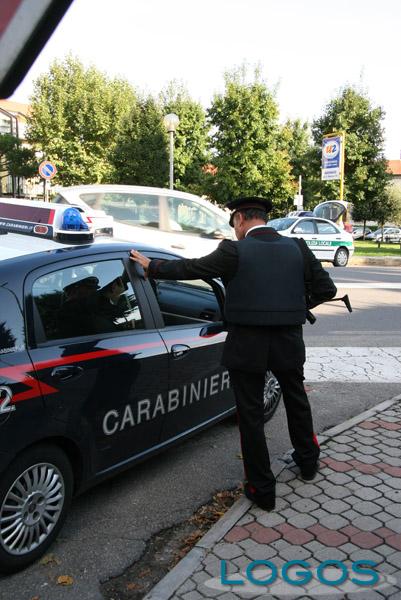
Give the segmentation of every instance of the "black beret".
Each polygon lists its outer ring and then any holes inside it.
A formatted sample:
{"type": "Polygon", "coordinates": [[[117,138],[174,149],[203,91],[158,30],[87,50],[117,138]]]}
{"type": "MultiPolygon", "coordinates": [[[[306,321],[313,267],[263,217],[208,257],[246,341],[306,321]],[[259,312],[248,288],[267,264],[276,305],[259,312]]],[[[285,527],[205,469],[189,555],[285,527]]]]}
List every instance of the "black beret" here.
{"type": "Polygon", "coordinates": [[[264,211],[266,213],[270,212],[272,208],[272,203],[269,199],[258,197],[241,197],[227,203],[226,205],[229,209],[233,211],[230,216],[229,224],[233,227],[233,218],[236,212],[243,210],[254,208],[264,211]]]}

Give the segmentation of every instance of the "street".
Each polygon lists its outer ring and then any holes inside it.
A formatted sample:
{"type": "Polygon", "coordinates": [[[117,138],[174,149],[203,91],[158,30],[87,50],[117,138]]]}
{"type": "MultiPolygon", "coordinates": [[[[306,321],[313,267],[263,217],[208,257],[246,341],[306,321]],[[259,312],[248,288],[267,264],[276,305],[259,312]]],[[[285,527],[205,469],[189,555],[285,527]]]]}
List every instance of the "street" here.
{"type": "MultiPolygon", "coordinates": [[[[150,536],[187,518],[216,491],[235,487],[243,478],[237,427],[232,418],[194,437],[186,442],[99,486],[75,500],[61,535],[48,554],[49,558],[14,576],[0,578],[0,600],[31,600],[36,597],[41,600],[62,600],[67,599],[100,600],[99,582],[120,574],[141,555],[150,536]],[[72,586],[57,585],[56,580],[61,574],[72,577],[72,586]]],[[[324,376],[324,369],[316,372],[317,381],[307,377],[314,369],[306,364],[306,381],[314,413],[316,429],[320,432],[352,416],[400,393],[399,334],[401,286],[398,268],[352,267],[343,269],[328,267],[329,271],[338,287],[338,295],[349,294],[354,313],[349,314],[341,303],[327,304],[314,310],[317,321],[314,325],[305,325],[305,340],[311,358],[317,363],[320,355],[328,356],[333,368],[333,356],[337,355],[337,367],[324,376]],[[383,356],[382,348],[399,349],[392,356],[396,368],[378,380],[364,375],[365,370],[345,382],[337,374],[349,362],[361,360],[360,348],[377,349],[375,356],[383,356]]],[[[284,411],[281,405],[272,421],[265,427],[272,458],[282,455],[290,446],[286,428],[284,411]]]]}

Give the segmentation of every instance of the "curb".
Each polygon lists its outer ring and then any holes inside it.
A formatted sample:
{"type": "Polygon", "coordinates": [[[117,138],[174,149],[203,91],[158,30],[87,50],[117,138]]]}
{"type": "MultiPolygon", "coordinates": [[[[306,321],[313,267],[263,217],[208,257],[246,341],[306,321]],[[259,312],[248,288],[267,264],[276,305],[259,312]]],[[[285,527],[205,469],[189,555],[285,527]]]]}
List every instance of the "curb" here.
{"type": "MultiPolygon", "coordinates": [[[[225,514],[195,545],[192,549],[166,576],[161,579],[142,600],[169,600],[177,590],[192,574],[197,568],[211,547],[222,539],[235,523],[245,514],[253,503],[244,496],[237,500],[234,504],[225,514]]],[[[332,438],[359,423],[401,401],[401,394],[379,404],[374,407],[331,428],[318,436],[319,445],[322,445],[332,438]]],[[[292,460],[290,449],[283,456],[272,463],[272,469],[276,477],[280,474],[292,460]]]]}
{"type": "Polygon", "coordinates": [[[401,257],[393,256],[359,256],[354,254],[350,260],[348,266],[390,266],[392,267],[401,266],[401,257]]]}

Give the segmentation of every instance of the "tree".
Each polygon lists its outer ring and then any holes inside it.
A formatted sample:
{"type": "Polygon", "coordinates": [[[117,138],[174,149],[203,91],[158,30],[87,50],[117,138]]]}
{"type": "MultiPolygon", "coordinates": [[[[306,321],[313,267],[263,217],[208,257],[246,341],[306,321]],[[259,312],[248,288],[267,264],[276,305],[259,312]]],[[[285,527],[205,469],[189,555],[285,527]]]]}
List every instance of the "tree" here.
{"type": "Polygon", "coordinates": [[[94,67],[85,68],[79,60],[70,56],[61,62],[55,61],[51,66],[48,73],[41,75],[34,84],[34,91],[31,101],[31,114],[28,120],[28,140],[45,154],[46,158],[55,162],[58,168],[57,180],[63,184],[104,182],[110,180],[112,169],[110,158],[125,117],[129,113],[136,101],[136,96],[132,88],[126,81],[118,79],[110,80],[94,67]]]}
{"type": "Polygon", "coordinates": [[[385,192],[381,201],[376,208],[376,217],[380,226],[383,228],[386,222],[392,222],[398,225],[401,224],[401,188],[393,182],[387,185],[385,192]]]}
{"type": "Polygon", "coordinates": [[[0,178],[5,177],[9,175],[13,178],[29,178],[37,175],[38,163],[34,151],[30,148],[23,145],[20,139],[10,134],[0,134],[0,178]]]}
{"type": "Polygon", "coordinates": [[[303,124],[299,118],[293,121],[287,119],[281,130],[281,148],[287,152],[291,168],[292,178],[298,183],[300,175],[302,178],[302,191],[304,198],[304,207],[308,207],[308,202],[311,195],[309,177],[310,172],[311,144],[311,138],[309,125],[305,121],[303,124]]]}
{"type": "Polygon", "coordinates": [[[191,99],[185,88],[177,82],[172,81],[160,95],[160,98],[163,114],[174,113],[178,115],[180,121],[175,134],[174,145],[174,180],[176,188],[204,195],[206,180],[205,167],[210,160],[210,154],[208,150],[209,138],[209,126],[206,120],[206,114],[201,104],[191,99]]]}
{"type": "Polygon", "coordinates": [[[291,178],[291,171],[287,151],[281,147],[278,107],[273,94],[255,71],[254,78],[250,83],[246,82],[246,67],[225,74],[225,92],[215,96],[208,112],[208,118],[214,130],[211,140],[212,151],[214,155],[212,161],[217,170],[209,190],[211,197],[220,203],[225,203],[234,197],[245,195],[255,195],[272,197],[275,209],[286,208],[296,189],[291,178]]]}
{"type": "MultiPolygon", "coordinates": [[[[377,211],[384,199],[388,176],[386,172],[387,164],[383,154],[384,134],[382,123],[384,113],[381,107],[372,107],[371,103],[365,93],[358,91],[352,87],[345,87],[326,107],[324,114],[313,123],[312,132],[316,148],[321,148],[322,139],[325,134],[335,131],[345,131],[345,199],[353,203],[354,207],[354,214],[359,219],[378,219],[377,211]]],[[[327,199],[334,199],[339,197],[339,181],[335,182],[320,182],[319,186],[320,198],[327,199]]],[[[314,168],[318,179],[318,168],[315,163],[314,168]]]]}
{"type": "Polygon", "coordinates": [[[169,170],[168,144],[167,133],[162,121],[162,107],[150,96],[138,101],[124,121],[124,126],[121,130],[112,156],[112,160],[114,168],[114,180],[118,183],[163,187],[168,184],[169,170]]]}

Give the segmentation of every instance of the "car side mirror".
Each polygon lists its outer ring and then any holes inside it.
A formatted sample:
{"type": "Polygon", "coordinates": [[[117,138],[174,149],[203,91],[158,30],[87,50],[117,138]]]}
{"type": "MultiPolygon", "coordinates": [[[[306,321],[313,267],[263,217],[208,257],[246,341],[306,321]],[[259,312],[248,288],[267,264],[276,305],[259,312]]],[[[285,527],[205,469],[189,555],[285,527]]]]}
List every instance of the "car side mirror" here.
{"type": "Polygon", "coordinates": [[[220,334],[221,333],[226,330],[224,323],[221,321],[217,322],[216,322],[208,324],[202,327],[202,328],[199,333],[200,337],[209,337],[220,334]]]}

